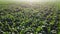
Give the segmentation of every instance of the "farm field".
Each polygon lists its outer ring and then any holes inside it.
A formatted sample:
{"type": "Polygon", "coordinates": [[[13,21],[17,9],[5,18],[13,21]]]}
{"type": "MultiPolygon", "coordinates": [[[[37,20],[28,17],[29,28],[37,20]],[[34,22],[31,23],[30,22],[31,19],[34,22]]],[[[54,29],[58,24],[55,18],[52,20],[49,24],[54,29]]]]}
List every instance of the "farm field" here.
{"type": "Polygon", "coordinates": [[[0,2],[0,34],[60,34],[60,7],[59,3],[54,2],[50,3],[52,2],[48,3],[50,2],[44,3],[40,4],[42,3],[31,3],[33,4],[27,3],[19,3],[21,4],[17,3],[19,4],[15,3],[10,3],[6,2],[2,3],[4,2],[0,2]]]}

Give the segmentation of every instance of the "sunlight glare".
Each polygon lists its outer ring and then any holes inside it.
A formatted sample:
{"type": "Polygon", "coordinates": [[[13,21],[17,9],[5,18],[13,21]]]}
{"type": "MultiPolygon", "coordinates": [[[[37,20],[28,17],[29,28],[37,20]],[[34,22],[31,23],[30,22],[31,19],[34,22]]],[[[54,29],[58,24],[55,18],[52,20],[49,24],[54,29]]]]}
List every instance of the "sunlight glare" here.
{"type": "Polygon", "coordinates": [[[54,0],[13,0],[16,1],[21,2],[19,1],[24,2],[45,2],[52,1],[56,1],[54,0]]]}

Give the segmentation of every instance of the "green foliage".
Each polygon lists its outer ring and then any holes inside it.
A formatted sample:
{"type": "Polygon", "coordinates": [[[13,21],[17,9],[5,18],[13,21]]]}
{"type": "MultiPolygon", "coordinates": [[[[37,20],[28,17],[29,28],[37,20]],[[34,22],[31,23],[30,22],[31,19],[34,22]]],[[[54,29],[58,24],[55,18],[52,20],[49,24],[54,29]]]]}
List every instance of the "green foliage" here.
{"type": "Polygon", "coordinates": [[[56,5],[53,4],[39,5],[39,6],[35,5],[36,7],[30,7],[28,6],[28,7],[24,6],[23,7],[19,5],[16,6],[16,5],[0,5],[0,34],[11,34],[12,33],[12,34],[41,34],[42,33],[42,34],[60,34],[60,9],[59,8],[58,9],[56,5]],[[41,7],[40,7],[41,6],[41,7]]]}

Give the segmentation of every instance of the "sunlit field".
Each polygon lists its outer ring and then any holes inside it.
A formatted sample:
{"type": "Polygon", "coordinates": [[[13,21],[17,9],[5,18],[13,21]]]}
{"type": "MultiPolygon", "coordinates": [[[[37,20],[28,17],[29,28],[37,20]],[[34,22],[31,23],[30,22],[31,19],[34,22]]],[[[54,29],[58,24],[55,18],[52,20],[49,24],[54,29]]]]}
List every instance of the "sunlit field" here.
{"type": "Polygon", "coordinates": [[[0,0],[0,34],[60,34],[60,1],[52,0],[54,1],[50,0],[51,1],[47,0],[5,0],[7,1],[3,0],[0,0]]]}

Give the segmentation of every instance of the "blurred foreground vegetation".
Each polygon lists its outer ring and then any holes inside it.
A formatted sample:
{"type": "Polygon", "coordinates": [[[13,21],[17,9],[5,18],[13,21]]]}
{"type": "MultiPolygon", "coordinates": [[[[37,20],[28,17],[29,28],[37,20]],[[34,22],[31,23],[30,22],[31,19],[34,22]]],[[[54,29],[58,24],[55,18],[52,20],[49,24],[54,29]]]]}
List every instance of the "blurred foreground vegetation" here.
{"type": "Polygon", "coordinates": [[[48,4],[44,4],[38,5],[40,4],[33,5],[31,6],[27,4],[26,5],[22,4],[21,5],[15,4],[0,4],[0,34],[60,34],[60,8],[58,8],[59,6],[58,5],[53,3],[50,4],[46,3],[48,4]]]}

